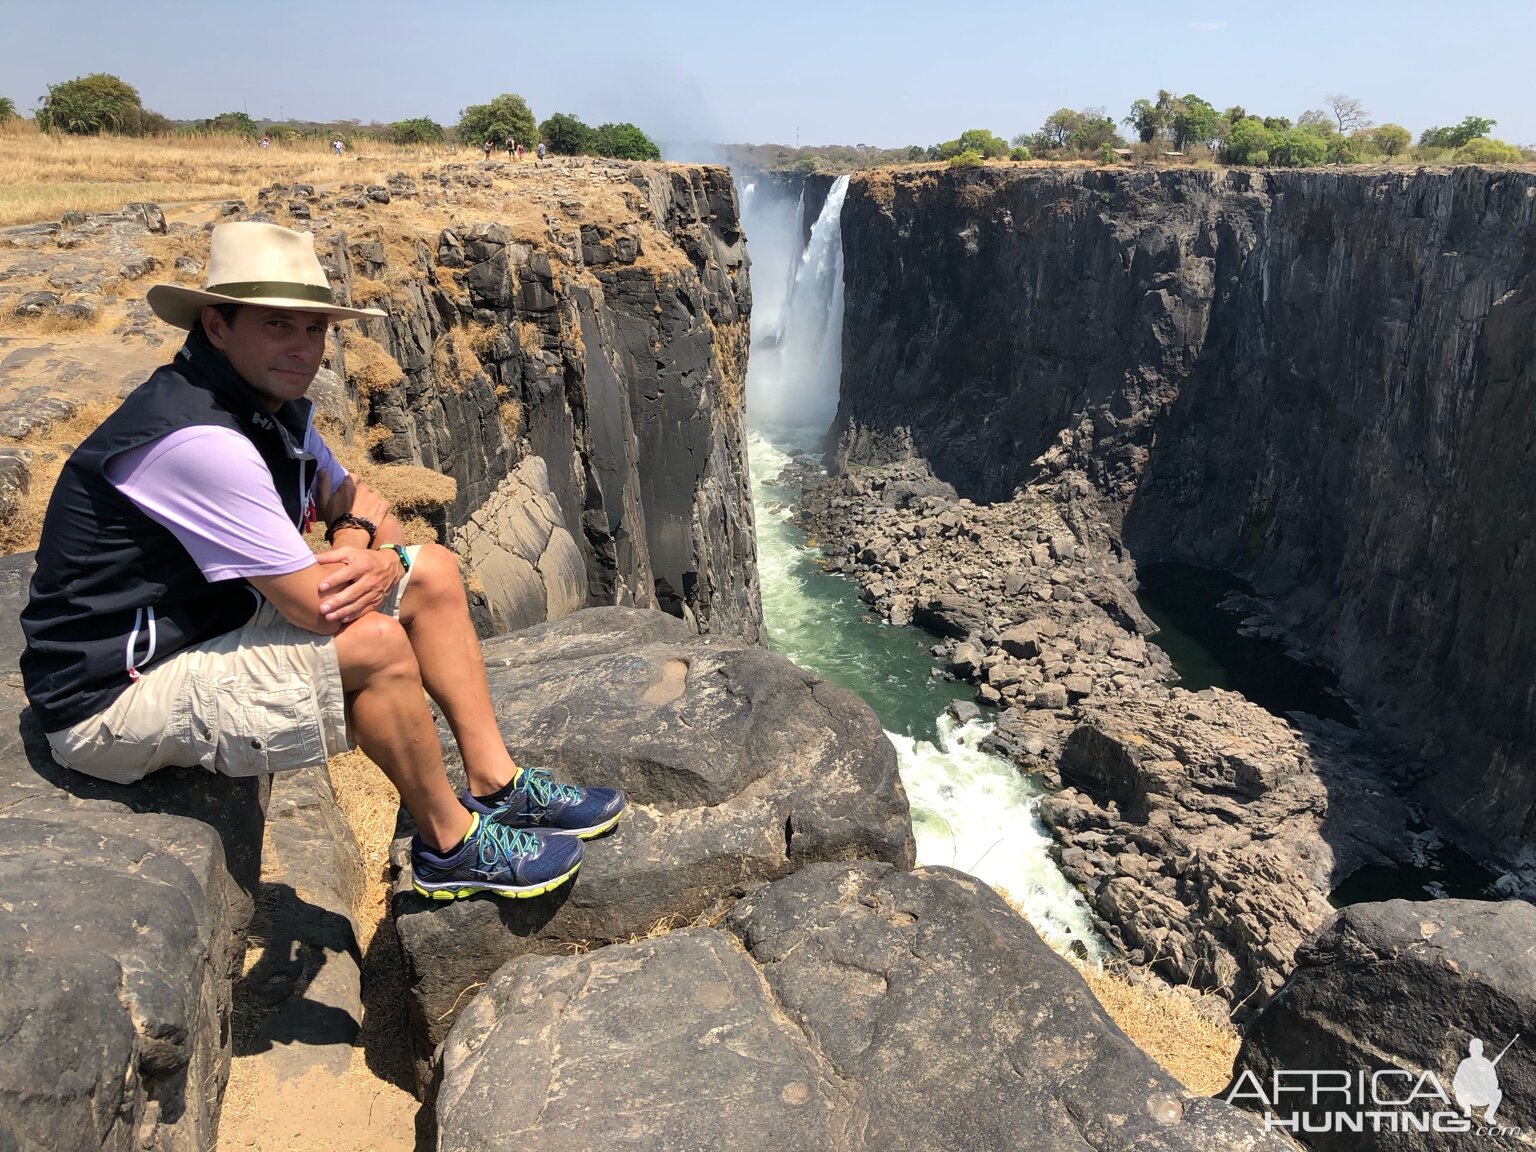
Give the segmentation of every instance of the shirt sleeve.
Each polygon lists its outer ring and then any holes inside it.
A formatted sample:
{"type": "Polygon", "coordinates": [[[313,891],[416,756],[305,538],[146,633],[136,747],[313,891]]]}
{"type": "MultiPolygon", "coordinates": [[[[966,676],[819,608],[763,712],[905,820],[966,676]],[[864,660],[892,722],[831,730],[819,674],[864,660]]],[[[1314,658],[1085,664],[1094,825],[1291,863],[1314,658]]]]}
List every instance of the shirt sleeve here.
{"type": "MultiPolygon", "coordinates": [[[[115,456],[104,468],[107,481],[178,540],[210,582],[240,577],[285,575],[314,565],[314,555],[286,514],[271,475],[254,444],[233,429],[199,426],[180,430],[115,456]]],[[[324,450],[331,469],[338,467],[328,449],[324,450]]],[[[310,438],[324,446],[317,435],[310,438]]]]}
{"type": "MultiPolygon", "coordinates": [[[[347,479],[349,473],[337,460],[319,433],[312,426],[308,432],[308,437],[304,448],[316,457],[316,480],[323,473],[328,474],[333,490],[347,479]]],[[[312,484],[311,493],[315,490],[312,484]]]]}

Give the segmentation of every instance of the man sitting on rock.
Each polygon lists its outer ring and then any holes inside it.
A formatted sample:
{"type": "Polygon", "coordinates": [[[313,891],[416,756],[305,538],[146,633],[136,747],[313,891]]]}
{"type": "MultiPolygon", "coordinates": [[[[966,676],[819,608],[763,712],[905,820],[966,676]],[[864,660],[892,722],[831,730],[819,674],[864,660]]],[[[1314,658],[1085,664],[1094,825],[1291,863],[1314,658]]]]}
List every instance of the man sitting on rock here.
{"type": "Polygon", "coordinates": [[[382,497],[341,468],[313,426],[307,392],[322,363],[330,321],[385,313],[336,305],[309,233],[244,221],[213,229],[205,291],[157,284],[147,298],[158,317],[190,333],[172,363],[159,369],[73,452],[48,503],[23,629],[27,640],[22,667],[27,695],[59,763],[95,777],[126,784],[168,765],[196,765],[237,777],[316,765],[356,743],[385,771],[417,826],[412,855],[416,891],[444,901],[487,890],[508,897],[538,896],[570,880],[582,860],[582,841],[614,826],[626,801],[621,791],[558,784],[541,768],[518,769],[501,740],[455,554],[436,544],[405,547],[401,527],[382,497]],[[442,709],[463,756],[469,788],[453,792],[423,688],[442,709]],[[301,535],[317,516],[327,524],[328,551],[314,555],[301,535]]]}

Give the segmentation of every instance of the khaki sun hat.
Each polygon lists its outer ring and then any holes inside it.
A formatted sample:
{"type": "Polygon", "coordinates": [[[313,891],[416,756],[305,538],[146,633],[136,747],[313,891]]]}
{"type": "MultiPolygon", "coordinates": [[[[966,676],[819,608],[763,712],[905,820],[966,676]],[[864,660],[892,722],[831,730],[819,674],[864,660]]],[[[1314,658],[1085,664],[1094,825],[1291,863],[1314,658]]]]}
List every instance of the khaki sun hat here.
{"type": "Polygon", "coordinates": [[[145,298],[157,316],[176,327],[191,330],[203,306],[234,303],[322,313],[342,319],[386,316],[386,312],[372,308],[352,308],[333,304],[333,292],[314,250],[314,235],[260,222],[236,222],[216,226],[212,231],[205,289],[199,290],[171,284],[156,284],[148,290],[145,298]]]}

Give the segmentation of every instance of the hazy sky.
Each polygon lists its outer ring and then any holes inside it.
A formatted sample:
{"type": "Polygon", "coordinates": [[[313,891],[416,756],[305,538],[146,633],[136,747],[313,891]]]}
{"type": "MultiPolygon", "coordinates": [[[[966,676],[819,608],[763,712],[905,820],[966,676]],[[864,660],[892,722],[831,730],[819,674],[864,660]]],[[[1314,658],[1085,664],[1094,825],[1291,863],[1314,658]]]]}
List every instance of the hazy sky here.
{"type": "Polygon", "coordinates": [[[1104,105],[1118,120],[1134,99],[1165,88],[1292,119],[1338,90],[1358,96],[1376,120],[1402,123],[1414,132],[1475,114],[1497,119],[1496,137],[1536,145],[1536,103],[1528,82],[1536,32],[1536,0],[1340,0],[1267,3],[1094,0],[896,3],[778,0],[772,3],[471,0],[165,3],[160,0],[0,0],[0,93],[30,111],[50,84],[95,71],[113,72],[138,88],[147,107],[180,120],[242,109],[259,118],[394,120],[423,115],[451,124],[462,107],[510,90],[526,97],[538,119],[563,110],[593,123],[630,119],[661,141],[929,144],[978,126],[1009,136],[1036,129],[1054,108],[1104,105]]]}

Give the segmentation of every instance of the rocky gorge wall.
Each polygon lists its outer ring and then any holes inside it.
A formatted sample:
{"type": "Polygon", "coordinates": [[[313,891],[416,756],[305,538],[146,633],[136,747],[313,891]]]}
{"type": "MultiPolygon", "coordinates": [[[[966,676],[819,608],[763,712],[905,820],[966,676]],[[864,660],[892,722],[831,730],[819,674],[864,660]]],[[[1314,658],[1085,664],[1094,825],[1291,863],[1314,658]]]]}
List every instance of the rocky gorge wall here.
{"type": "Polygon", "coordinates": [[[1374,727],[1434,766],[1433,794],[1466,828],[1503,843],[1536,838],[1536,697],[1529,674],[1536,652],[1530,503],[1536,492],[1536,173],[1510,171],[1266,172],[988,168],[873,172],[854,178],[843,211],[846,300],[841,408],[831,435],[846,462],[877,463],[914,452],[964,497],[1003,502],[1026,483],[1051,487],[1078,536],[1099,534],[1106,554],[1220,567],[1249,579],[1275,605],[1275,621],[1292,641],[1331,665],[1374,727]]]}
{"type": "MultiPolygon", "coordinates": [[[[403,372],[366,393],[366,423],[387,431],[372,450],[380,462],[421,464],[456,479],[459,489],[443,514],[456,546],[484,576],[496,631],[557,617],[588,603],[661,607],[703,630],[756,639],[761,623],[741,403],[750,304],[745,251],[732,184],[724,169],[593,164],[555,172],[511,166],[514,202],[479,214],[459,208],[446,228],[422,228],[376,239],[350,234],[335,241],[337,271],[344,265],[387,290],[390,316],[365,329],[403,372]]],[[[468,177],[494,189],[492,174],[468,177]]]]}

